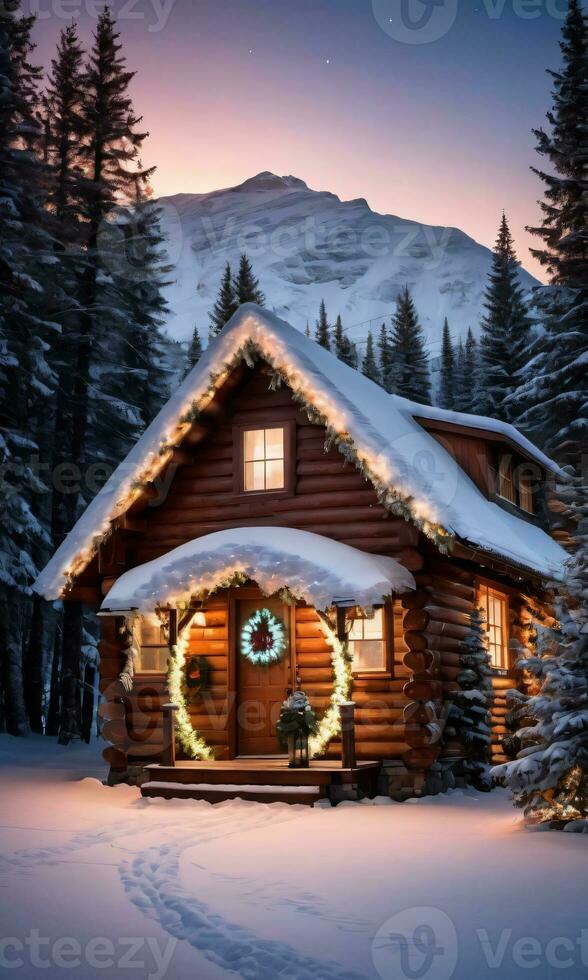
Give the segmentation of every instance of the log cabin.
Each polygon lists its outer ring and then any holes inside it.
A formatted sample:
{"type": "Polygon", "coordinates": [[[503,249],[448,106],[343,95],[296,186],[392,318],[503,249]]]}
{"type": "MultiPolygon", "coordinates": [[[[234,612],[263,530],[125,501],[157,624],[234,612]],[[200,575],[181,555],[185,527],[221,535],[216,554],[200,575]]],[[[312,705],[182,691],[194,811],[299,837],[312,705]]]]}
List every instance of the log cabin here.
{"type": "Polygon", "coordinates": [[[491,721],[493,762],[503,760],[501,737],[507,732],[505,691],[518,683],[514,664],[541,612],[546,581],[562,575],[566,553],[548,532],[547,491],[559,468],[512,426],[495,420],[424,406],[390,394],[286,323],[250,303],[237,311],[84,513],[36,581],[35,590],[48,599],[63,599],[69,609],[85,604],[100,616],[100,719],[112,781],[137,779],[145,795],[184,796],[216,800],[237,794],[252,799],[309,802],[328,795],[332,801],[361,793],[386,793],[399,800],[452,786],[466,750],[444,728],[445,705],[460,688],[460,655],[475,605],[483,609],[494,691],[491,721]],[[320,722],[310,742],[312,761],[307,770],[289,768],[275,733],[280,704],[293,690],[305,691],[320,722]]]}

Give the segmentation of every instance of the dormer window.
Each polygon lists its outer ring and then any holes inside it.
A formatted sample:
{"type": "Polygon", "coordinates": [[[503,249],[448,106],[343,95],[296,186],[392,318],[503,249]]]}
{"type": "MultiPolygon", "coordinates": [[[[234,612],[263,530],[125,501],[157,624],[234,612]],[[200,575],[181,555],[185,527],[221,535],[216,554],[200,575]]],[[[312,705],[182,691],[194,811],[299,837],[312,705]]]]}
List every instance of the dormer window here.
{"type": "Polygon", "coordinates": [[[538,467],[533,464],[524,462],[520,459],[513,459],[513,455],[509,453],[503,453],[500,457],[499,462],[497,491],[499,496],[528,514],[535,514],[533,485],[538,478],[538,467]]]}
{"type": "Polygon", "coordinates": [[[530,514],[534,514],[534,504],[533,491],[530,484],[530,479],[528,474],[521,472],[518,479],[519,497],[519,504],[520,508],[530,514]]]}
{"type": "Polygon", "coordinates": [[[512,469],[512,457],[508,454],[503,454],[500,459],[499,468],[499,484],[498,491],[500,496],[516,505],[516,500],[512,469]]]}

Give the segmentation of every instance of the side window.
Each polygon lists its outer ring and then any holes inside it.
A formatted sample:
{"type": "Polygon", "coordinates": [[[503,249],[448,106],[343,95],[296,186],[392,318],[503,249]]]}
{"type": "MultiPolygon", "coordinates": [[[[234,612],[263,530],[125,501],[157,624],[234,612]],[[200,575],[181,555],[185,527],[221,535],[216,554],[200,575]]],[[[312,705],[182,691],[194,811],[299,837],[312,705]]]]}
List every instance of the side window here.
{"type": "Polygon", "coordinates": [[[487,639],[487,646],[490,656],[491,666],[496,669],[507,670],[509,666],[508,650],[509,634],[508,599],[506,595],[498,590],[486,585],[480,585],[478,593],[479,604],[482,609],[485,621],[485,627],[487,639]]]}
{"type": "Polygon", "coordinates": [[[354,673],[385,671],[388,667],[388,658],[386,628],[386,616],[384,608],[372,609],[369,615],[362,611],[348,610],[347,615],[349,622],[349,627],[347,632],[350,655],[352,659],[352,669],[354,673]]]}
{"type": "Polygon", "coordinates": [[[143,620],[140,627],[141,645],[141,651],[139,661],[137,665],[137,673],[166,673],[169,651],[162,627],[157,624],[148,623],[143,620]]]}

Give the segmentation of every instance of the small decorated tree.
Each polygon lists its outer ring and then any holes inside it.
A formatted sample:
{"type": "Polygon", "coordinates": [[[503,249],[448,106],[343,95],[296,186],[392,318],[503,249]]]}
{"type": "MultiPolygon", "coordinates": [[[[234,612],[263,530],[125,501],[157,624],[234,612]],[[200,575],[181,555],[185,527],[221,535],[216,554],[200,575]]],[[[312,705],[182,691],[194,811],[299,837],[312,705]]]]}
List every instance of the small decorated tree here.
{"type": "Polygon", "coordinates": [[[484,629],[481,611],[475,607],[471,612],[469,633],[461,645],[460,670],[457,679],[461,689],[453,695],[446,733],[459,740],[464,750],[461,774],[468,784],[485,791],[491,789],[490,768],[490,752],[491,736],[489,713],[493,695],[489,658],[484,639],[484,629]]]}
{"type": "Polygon", "coordinates": [[[588,495],[579,480],[573,480],[558,492],[573,531],[571,540],[574,551],[569,564],[565,583],[553,583],[554,609],[560,625],[555,629],[540,628],[536,655],[520,663],[537,682],[537,692],[526,700],[522,699],[515,711],[528,723],[515,735],[515,747],[519,749],[516,760],[495,768],[494,773],[513,792],[515,805],[522,807],[528,824],[549,824],[554,827],[575,830],[588,830],[588,495]]]}
{"type": "Polygon", "coordinates": [[[283,702],[276,728],[279,740],[282,746],[288,749],[290,763],[292,767],[308,766],[308,743],[309,737],[318,731],[318,720],[306,694],[301,691],[296,691],[283,702]]]}

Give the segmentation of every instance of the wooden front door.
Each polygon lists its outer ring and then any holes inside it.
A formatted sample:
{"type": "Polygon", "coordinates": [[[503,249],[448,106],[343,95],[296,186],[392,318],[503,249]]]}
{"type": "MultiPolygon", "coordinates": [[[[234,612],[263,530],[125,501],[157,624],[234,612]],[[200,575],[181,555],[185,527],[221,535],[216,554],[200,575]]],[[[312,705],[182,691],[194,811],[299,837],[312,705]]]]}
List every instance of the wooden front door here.
{"type": "Polygon", "coordinates": [[[236,619],[237,711],[237,754],[259,756],[284,754],[276,736],[276,725],[281,704],[286,697],[291,684],[290,640],[288,634],[287,608],[278,600],[265,598],[261,595],[257,598],[237,599],[235,606],[236,619]],[[243,627],[252,615],[260,609],[267,609],[285,625],[287,645],[280,661],[266,665],[253,663],[241,652],[241,635],[243,627]]]}

